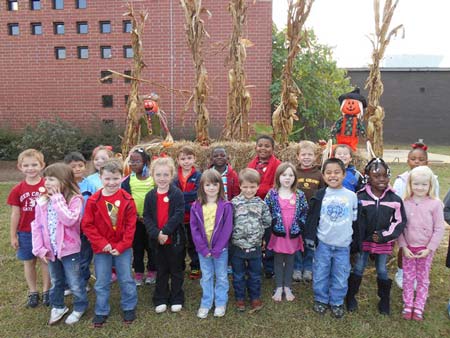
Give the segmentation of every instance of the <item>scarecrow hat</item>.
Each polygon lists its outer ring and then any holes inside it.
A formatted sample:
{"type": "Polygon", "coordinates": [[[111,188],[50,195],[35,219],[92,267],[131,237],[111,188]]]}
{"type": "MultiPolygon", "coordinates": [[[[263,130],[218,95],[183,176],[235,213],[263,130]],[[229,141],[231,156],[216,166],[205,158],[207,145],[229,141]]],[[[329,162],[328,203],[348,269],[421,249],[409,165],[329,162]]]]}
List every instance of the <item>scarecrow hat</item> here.
{"type": "Polygon", "coordinates": [[[365,97],[360,94],[360,90],[357,86],[354,90],[348,93],[340,95],[338,99],[341,105],[342,105],[342,102],[346,99],[353,99],[361,102],[363,106],[363,108],[366,108],[367,107],[367,103],[365,97]]]}

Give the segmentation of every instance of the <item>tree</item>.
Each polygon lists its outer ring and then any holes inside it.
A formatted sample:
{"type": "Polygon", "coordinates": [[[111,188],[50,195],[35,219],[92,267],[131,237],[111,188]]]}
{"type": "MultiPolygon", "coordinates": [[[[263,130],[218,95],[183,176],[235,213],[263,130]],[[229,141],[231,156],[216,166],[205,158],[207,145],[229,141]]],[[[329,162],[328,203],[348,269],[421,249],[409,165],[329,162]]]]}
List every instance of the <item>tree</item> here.
{"type": "MultiPolygon", "coordinates": [[[[335,62],[332,58],[331,48],[325,45],[319,44],[313,30],[308,30],[307,35],[307,40],[301,43],[301,51],[295,59],[293,70],[293,78],[301,93],[298,99],[297,113],[300,119],[294,122],[294,128],[290,136],[291,140],[311,139],[309,140],[327,139],[330,134],[330,127],[340,115],[338,97],[342,94],[348,92],[352,89],[349,79],[346,75],[346,71],[337,67],[335,62]]],[[[272,32],[272,68],[271,103],[273,107],[279,106],[282,70],[287,58],[287,50],[285,46],[285,32],[277,30],[274,24],[272,32]]]]}

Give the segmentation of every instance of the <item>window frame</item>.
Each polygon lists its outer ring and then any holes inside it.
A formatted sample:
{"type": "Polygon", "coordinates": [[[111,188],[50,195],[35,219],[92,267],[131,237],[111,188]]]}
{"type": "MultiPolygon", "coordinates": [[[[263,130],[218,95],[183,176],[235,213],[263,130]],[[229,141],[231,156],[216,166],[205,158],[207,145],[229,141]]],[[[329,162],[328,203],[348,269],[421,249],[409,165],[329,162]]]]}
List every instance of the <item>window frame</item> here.
{"type": "Polygon", "coordinates": [[[134,53],[133,49],[131,45],[124,45],[123,48],[123,57],[129,59],[129,58],[133,58],[134,57],[134,53]],[[131,51],[131,55],[129,57],[129,51],[131,51]]]}
{"type": "Polygon", "coordinates": [[[100,54],[102,59],[111,59],[112,57],[112,47],[110,46],[100,46],[100,52],[101,52],[100,54]],[[107,50],[108,49],[109,49],[110,55],[109,57],[105,56],[104,52],[107,50]]]}
{"type": "Polygon", "coordinates": [[[16,36],[20,35],[20,28],[19,23],[8,23],[8,35],[12,36],[16,36]],[[14,32],[17,30],[17,33],[14,32]]]}
{"type": "Polygon", "coordinates": [[[89,25],[87,21],[78,21],[76,22],[77,30],[77,34],[88,34],[89,32],[89,25]],[[81,32],[81,26],[86,26],[86,32],[81,32]]]}
{"type": "Polygon", "coordinates": [[[31,34],[34,35],[41,35],[43,34],[42,23],[40,22],[31,22],[30,24],[31,30],[31,34]],[[36,27],[40,27],[40,33],[36,33],[35,29],[36,27]]]}
{"type": "Polygon", "coordinates": [[[52,0],[52,9],[57,10],[63,10],[64,8],[64,0],[52,0]]]}
{"type": "Polygon", "coordinates": [[[64,35],[65,33],[65,23],[63,22],[53,22],[53,29],[54,35],[64,35]],[[62,32],[59,32],[58,27],[62,27],[62,32]]]}
{"type": "Polygon", "coordinates": [[[112,28],[111,21],[107,20],[103,20],[105,21],[99,21],[99,30],[101,34],[110,34],[112,32],[112,28]],[[103,27],[104,25],[108,25],[109,29],[109,31],[104,31],[103,27]]]}
{"type": "Polygon", "coordinates": [[[80,6],[80,4],[81,0],[76,0],[75,7],[77,9],[86,9],[87,7],[87,0],[84,0],[84,7],[80,6]]]}
{"type": "Polygon", "coordinates": [[[78,59],[88,59],[89,57],[89,47],[87,46],[77,46],[77,55],[78,59]],[[87,52],[87,56],[86,57],[82,57],[82,51],[86,51],[87,52]]]}
{"type": "Polygon", "coordinates": [[[65,60],[67,57],[67,52],[66,47],[62,46],[57,46],[54,48],[55,52],[55,59],[58,60],[65,60]],[[64,55],[62,58],[59,53],[60,52],[61,52],[64,51],[64,55]]]}
{"type": "Polygon", "coordinates": [[[132,25],[131,20],[123,20],[123,33],[131,33],[132,27],[132,25]],[[130,30],[128,32],[127,28],[128,24],[130,26],[130,30]]]}
{"type": "Polygon", "coordinates": [[[42,4],[41,0],[30,0],[30,10],[34,11],[35,10],[41,10],[42,8],[42,4]],[[37,8],[34,7],[35,3],[38,3],[39,5],[39,7],[37,8]]]}
{"type": "Polygon", "coordinates": [[[114,106],[114,104],[113,95],[102,95],[102,107],[105,108],[113,108],[114,106]]]}

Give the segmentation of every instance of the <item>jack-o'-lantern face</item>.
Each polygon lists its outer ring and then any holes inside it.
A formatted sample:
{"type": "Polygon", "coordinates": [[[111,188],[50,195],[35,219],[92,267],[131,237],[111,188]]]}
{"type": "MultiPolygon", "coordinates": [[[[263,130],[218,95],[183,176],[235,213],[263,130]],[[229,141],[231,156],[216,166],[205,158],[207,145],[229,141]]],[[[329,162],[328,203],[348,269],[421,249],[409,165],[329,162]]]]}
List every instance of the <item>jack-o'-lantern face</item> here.
{"type": "Polygon", "coordinates": [[[357,115],[361,113],[359,102],[358,100],[350,99],[346,99],[344,100],[344,104],[342,107],[342,111],[344,114],[351,115],[357,115]]]}

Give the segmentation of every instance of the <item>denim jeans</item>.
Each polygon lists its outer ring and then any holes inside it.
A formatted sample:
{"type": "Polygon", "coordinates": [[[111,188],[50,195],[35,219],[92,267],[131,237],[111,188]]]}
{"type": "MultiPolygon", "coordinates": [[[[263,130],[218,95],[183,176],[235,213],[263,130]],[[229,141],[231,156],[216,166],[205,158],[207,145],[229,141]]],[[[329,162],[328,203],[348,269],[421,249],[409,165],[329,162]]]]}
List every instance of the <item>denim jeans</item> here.
{"type": "MultiPolygon", "coordinates": [[[[386,263],[387,263],[388,255],[386,254],[375,254],[375,262],[377,274],[378,279],[384,280],[388,280],[388,273],[386,263]]],[[[367,264],[370,253],[368,252],[361,252],[358,256],[356,263],[353,268],[353,273],[358,276],[363,276],[364,271],[367,264]]]]}
{"type": "Polygon", "coordinates": [[[91,274],[90,269],[90,265],[93,258],[93,253],[91,245],[87,237],[83,234],[81,234],[80,238],[81,238],[80,261],[80,265],[81,275],[85,284],[84,283],[84,287],[86,287],[87,283],[90,278],[91,274]]]}
{"type": "Polygon", "coordinates": [[[348,278],[350,274],[350,247],[342,247],[330,246],[320,241],[315,252],[313,268],[313,282],[314,300],[325,304],[329,304],[332,306],[338,306],[343,304],[348,288],[348,278]]]}
{"type": "Polygon", "coordinates": [[[211,257],[204,257],[199,253],[200,268],[202,273],[202,277],[200,282],[203,292],[200,307],[210,309],[211,309],[214,301],[216,307],[226,306],[228,299],[229,282],[227,273],[228,257],[228,251],[226,248],[218,258],[211,257]],[[216,280],[214,284],[214,276],[216,280]]]}
{"type": "Polygon", "coordinates": [[[245,300],[246,296],[246,291],[247,289],[251,301],[261,298],[261,282],[262,265],[261,267],[262,257],[261,248],[259,247],[251,249],[253,251],[238,248],[236,247],[232,247],[231,254],[231,261],[233,272],[233,286],[236,300],[245,300]]]}
{"type": "Polygon", "coordinates": [[[313,265],[314,251],[306,247],[306,245],[305,244],[304,251],[305,252],[297,251],[295,255],[294,266],[294,270],[297,271],[311,271],[311,273],[313,269],[313,265]]]}
{"type": "Polygon", "coordinates": [[[57,308],[61,309],[65,307],[64,300],[64,289],[66,281],[73,295],[73,306],[75,311],[84,312],[88,306],[88,300],[86,291],[80,271],[80,253],[76,253],[61,258],[57,258],[54,262],[49,261],[48,265],[52,286],[50,290],[50,303],[52,308],[57,308]]]}
{"type": "Polygon", "coordinates": [[[136,308],[137,302],[137,291],[135,282],[131,274],[131,264],[132,248],[126,250],[118,256],[114,256],[108,253],[95,254],[94,261],[95,273],[97,279],[95,285],[96,298],[95,313],[97,315],[109,315],[110,311],[110,307],[109,300],[110,296],[111,280],[112,266],[114,264],[117,275],[121,296],[120,304],[123,311],[132,310],[136,308]]]}
{"type": "Polygon", "coordinates": [[[264,239],[266,245],[265,252],[263,259],[263,265],[265,273],[274,273],[274,252],[271,250],[267,249],[267,247],[269,243],[272,231],[271,232],[271,227],[270,227],[266,229],[265,228],[264,239]]]}

